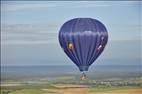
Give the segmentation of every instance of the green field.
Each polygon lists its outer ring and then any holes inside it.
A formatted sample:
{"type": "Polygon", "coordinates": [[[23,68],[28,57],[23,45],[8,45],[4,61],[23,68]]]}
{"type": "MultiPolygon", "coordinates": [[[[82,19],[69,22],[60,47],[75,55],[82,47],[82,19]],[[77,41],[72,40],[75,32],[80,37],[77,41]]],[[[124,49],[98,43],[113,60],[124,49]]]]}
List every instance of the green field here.
{"type": "Polygon", "coordinates": [[[54,94],[58,93],[71,94],[81,94],[81,92],[87,92],[84,94],[91,94],[99,92],[105,92],[119,90],[124,90],[141,89],[142,87],[142,80],[140,79],[123,80],[115,81],[96,81],[94,82],[89,80],[85,81],[78,81],[72,80],[67,77],[62,77],[64,78],[57,79],[52,82],[53,81],[48,82],[34,83],[28,83],[14,84],[9,84],[1,85],[1,94],[54,94]],[[67,92],[72,92],[72,90],[74,90],[73,93],[69,93],[67,92]]]}

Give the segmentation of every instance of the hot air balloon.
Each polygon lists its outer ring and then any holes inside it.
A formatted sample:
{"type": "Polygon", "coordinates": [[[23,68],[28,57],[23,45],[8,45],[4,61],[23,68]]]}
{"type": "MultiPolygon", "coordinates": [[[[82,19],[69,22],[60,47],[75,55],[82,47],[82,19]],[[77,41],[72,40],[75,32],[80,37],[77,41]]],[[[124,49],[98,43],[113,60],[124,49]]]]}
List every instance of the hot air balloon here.
{"type": "Polygon", "coordinates": [[[59,41],[60,45],[66,54],[78,67],[81,72],[83,72],[81,78],[86,78],[86,75],[83,73],[86,71],[88,71],[89,66],[93,64],[93,63],[99,56],[103,51],[107,43],[108,39],[108,35],[107,30],[103,23],[95,19],[89,18],[74,18],[64,23],[60,29],[59,34],[59,41]]]}

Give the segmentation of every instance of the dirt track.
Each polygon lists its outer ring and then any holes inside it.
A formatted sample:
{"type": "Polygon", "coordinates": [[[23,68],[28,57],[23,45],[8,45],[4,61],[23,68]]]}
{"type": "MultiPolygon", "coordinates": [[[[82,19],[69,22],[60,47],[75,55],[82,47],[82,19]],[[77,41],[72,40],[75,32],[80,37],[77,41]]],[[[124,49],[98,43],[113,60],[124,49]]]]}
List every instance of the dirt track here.
{"type": "Polygon", "coordinates": [[[82,88],[68,88],[64,89],[66,88],[63,89],[51,90],[51,92],[55,92],[50,94],[142,94],[142,89],[131,89],[121,90],[117,90],[102,92],[89,92],[89,89],[88,88],[84,88],[80,87],[82,88]]]}
{"type": "Polygon", "coordinates": [[[128,89],[124,90],[117,90],[105,92],[99,93],[101,92],[95,93],[91,93],[94,94],[142,94],[142,89],[128,89]]]}
{"type": "MultiPolygon", "coordinates": [[[[51,92],[50,94],[89,94],[88,88],[68,88],[64,89],[60,89],[56,90],[54,89],[55,90],[50,90],[51,92]]],[[[44,90],[46,90],[45,88],[44,90]]],[[[48,90],[48,91],[49,91],[49,90],[48,90]]]]}

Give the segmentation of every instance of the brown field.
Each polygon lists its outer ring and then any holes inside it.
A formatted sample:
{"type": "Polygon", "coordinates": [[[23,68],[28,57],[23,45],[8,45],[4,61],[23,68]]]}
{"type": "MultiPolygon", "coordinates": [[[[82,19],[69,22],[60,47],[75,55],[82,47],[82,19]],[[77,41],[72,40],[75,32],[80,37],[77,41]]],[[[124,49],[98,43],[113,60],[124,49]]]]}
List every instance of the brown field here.
{"type": "Polygon", "coordinates": [[[0,87],[7,87],[16,86],[20,86],[22,84],[0,84],[0,87]]]}
{"type": "Polygon", "coordinates": [[[128,88],[124,89],[126,88],[122,89],[118,89],[105,91],[101,91],[91,92],[89,87],[81,85],[66,85],[68,86],[57,85],[58,89],[43,89],[41,90],[51,92],[48,94],[142,94],[142,89],[140,88],[128,88]]]}

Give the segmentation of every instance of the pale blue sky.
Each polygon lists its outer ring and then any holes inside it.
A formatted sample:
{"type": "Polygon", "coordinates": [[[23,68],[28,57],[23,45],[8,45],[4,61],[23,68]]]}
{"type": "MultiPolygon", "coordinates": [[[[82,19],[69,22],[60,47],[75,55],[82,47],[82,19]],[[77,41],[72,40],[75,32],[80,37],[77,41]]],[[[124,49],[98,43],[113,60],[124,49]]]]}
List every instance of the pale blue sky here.
{"type": "Polygon", "coordinates": [[[103,2],[105,1],[67,1],[69,2],[61,1],[19,1],[21,2],[15,1],[10,2],[8,1],[3,1],[1,7],[1,27],[2,25],[1,32],[1,48],[2,52],[1,59],[2,65],[73,65],[72,61],[66,56],[60,47],[58,40],[58,33],[61,26],[64,22],[73,18],[80,17],[89,17],[97,19],[104,23],[106,25],[109,35],[109,40],[105,50],[100,57],[96,60],[96,64],[115,64],[113,65],[122,64],[135,64],[140,65],[141,61],[141,45],[140,47],[141,39],[141,25],[142,21],[141,17],[142,9],[142,2],[138,1],[114,1],[116,2],[109,1],[103,2]]]}

